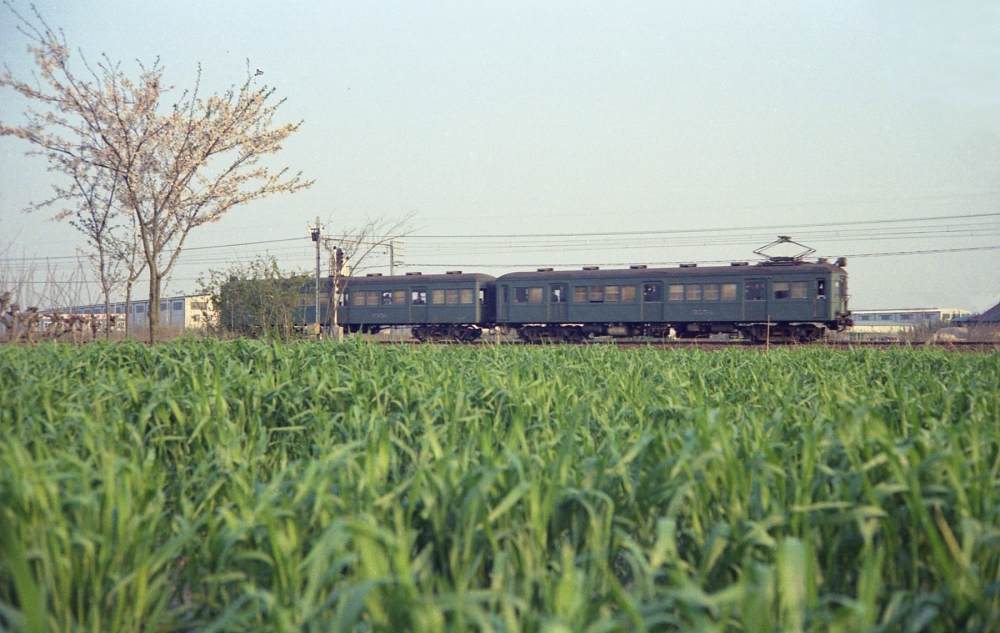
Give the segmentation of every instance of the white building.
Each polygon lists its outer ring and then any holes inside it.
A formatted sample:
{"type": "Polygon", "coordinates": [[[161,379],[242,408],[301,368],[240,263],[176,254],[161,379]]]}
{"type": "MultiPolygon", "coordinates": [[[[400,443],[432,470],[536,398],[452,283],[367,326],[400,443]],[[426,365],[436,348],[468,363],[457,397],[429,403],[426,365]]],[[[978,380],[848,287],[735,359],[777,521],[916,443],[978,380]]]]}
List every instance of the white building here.
{"type": "Polygon", "coordinates": [[[852,310],[854,325],[850,332],[859,335],[897,335],[913,333],[920,331],[933,331],[949,325],[953,319],[970,315],[970,311],[955,309],[928,308],[924,309],[852,310]]]}
{"type": "MultiPolygon", "coordinates": [[[[206,295],[164,297],[160,303],[160,327],[180,331],[202,328],[204,323],[206,314],[211,310],[210,297],[206,295]]],[[[131,301],[131,312],[128,316],[131,329],[141,329],[148,326],[149,299],[131,301]]],[[[58,311],[64,315],[76,314],[97,316],[100,320],[104,318],[105,304],[99,304],[67,307],[58,311]]],[[[112,315],[126,315],[126,302],[112,302],[110,306],[112,315]]],[[[114,330],[125,331],[125,319],[117,318],[114,330]]]]}

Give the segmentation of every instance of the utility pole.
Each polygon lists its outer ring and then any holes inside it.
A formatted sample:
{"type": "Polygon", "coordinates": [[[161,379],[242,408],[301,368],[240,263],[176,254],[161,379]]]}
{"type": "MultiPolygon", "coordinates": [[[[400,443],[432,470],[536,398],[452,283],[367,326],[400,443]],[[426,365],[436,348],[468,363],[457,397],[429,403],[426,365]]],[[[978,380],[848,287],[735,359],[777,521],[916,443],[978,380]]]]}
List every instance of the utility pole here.
{"type": "Polygon", "coordinates": [[[320,248],[320,241],[321,235],[320,220],[318,216],[316,218],[316,226],[311,231],[311,237],[315,244],[316,250],[316,269],[315,292],[315,313],[316,335],[318,341],[322,338],[322,332],[320,324],[320,279],[321,271],[320,248]]]}
{"type": "Polygon", "coordinates": [[[333,266],[331,276],[333,280],[333,287],[332,291],[333,295],[332,306],[333,311],[332,328],[332,334],[336,336],[338,342],[343,342],[344,338],[343,330],[340,326],[339,321],[339,317],[340,293],[339,289],[341,281],[340,277],[343,269],[343,265],[342,250],[338,244],[333,250],[333,266]]]}

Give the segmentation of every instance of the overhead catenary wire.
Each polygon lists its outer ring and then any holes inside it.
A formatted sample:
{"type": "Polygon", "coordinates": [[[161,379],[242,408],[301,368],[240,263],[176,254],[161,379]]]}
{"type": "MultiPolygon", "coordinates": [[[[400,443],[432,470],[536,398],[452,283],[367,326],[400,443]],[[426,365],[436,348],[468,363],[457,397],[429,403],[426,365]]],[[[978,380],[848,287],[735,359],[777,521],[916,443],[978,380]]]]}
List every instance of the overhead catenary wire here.
{"type": "Polygon", "coordinates": [[[559,237],[596,237],[661,234],[707,233],[731,231],[790,230],[804,228],[888,224],[992,217],[1000,219],[1000,212],[971,214],[943,215],[920,217],[815,223],[762,225],[737,227],[713,227],[689,229],[675,229],[628,231],[578,232],[512,234],[487,234],[415,235],[408,238],[458,239],[536,238],[559,237]]]}
{"type": "MultiPolygon", "coordinates": [[[[858,258],[889,257],[998,250],[1000,246],[984,244],[945,248],[918,248],[874,251],[841,248],[848,243],[914,241],[916,246],[931,240],[976,239],[995,243],[1000,234],[1000,212],[852,221],[686,229],[522,234],[406,235],[408,253],[406,265],[410,268],[470,267],[520,269],[546,266],[571,267],[587,265],[624,266],[631,264],[666,266],[682,263],[724,263],[731,260],[693,260],[689,258],[658,262],[663,251],[677,248],[755,246],[771,241],[777,232],[794,235],[798,240],[817,244],[839,242],[841,249],[829,257],[844,256],[858,258]],[[583,252],[604,254],[582,263],[568,263],[558,254],[583,252]],[[507,255],[500,260],[488,261],[491,255],[507,255]],[[466,263],[466,256],[479,260],[466,263]]],[[[224,267],[264,255],[274,257],[285,267],[307,268],[313,255],[309,235],[294,237],[197,246],[184,248],[170,281],[174,283],[193,283],[205,277],[199,272],[214,266],[224,267]]],[[[59,256],[32,256],[0,258],[0,267],[34,277],[62,270],[65,263],[71,263],[75,272],[88,261],[85,253],[59,256]]],[[[91,279],[68,281],[64,284],[92,284],[91,279]]],[[[32,280],[32,285],[43,285],[57,280],[32,280]]]]}
{"type": "MultiPolygon", "coordinates": [[[[411,265],[426,257],[442,257],[450,254],[475,255],[522,253],[540,253],[593,251],[597,246],[602,252],[677,248],[681,247],[725,245],[755,245],[774,237],[765,233],[753,235],[721,235],[717,237],[688,240],[606,240],[602,241],[514,243],[504,242],[482,245],[425,245],[409,243],[408,255],[411,265]]],[[[947,227],[931,230],[900,230],[889,232],[842,231],[796,234],[797,239],[815,243],[823,243],[833,241],[854,242],[929,239],[987,238],[1000,236],[1000,224],[976,224],[959,228],[947,227]]],[[[198,248],[198,255],[180,258],[179,267],[230,263],[261,254],[253,251],[229,252],[230,248],[237,246],[286,243],[290,240],[271,240],[198,248]]],[[[282,260],[311,258],[309,241],[296,240],[303,244],[298,247],[283,246],[276,249],[267,249],[266,254],[282,260]]],[[[9,258],[1,261],[9,268],[23,270],[48,262],[48,257],[33,262],[26,258],[9,258]]],[[[86,256],[73,256],[71,262],[86,262],[86,256]]]]}
{"type": "MultiPolygon", "coordinates": [[[[534,241],[552,239],[604,238],[603,245],[614,245],[607,238],[631,238],[627,243],[635,247],[635,238],[666,236],[699,236],[691,238],[698,244],[705,244],[703,234],[718,234],[718,239],[727,239],[733,235],[746,234],[745,239],[756,239],[764,235],[763,231],[791,233],[816,228],[837,227],[835,231],[817,232],[807,232],[813,239],[846,238],[864,231],[865,235],[874,238],[881,236],[890,237],[904,230],[916,235],[913,231],[922,227],[905,227],[873,233],[870,229],[856,229],[855,227],[992,218],[996,219],[995,223],[980,223],[961,225],[942,224],[930,228],[919,236],[928,237],[962,236],[961,231],[991,229],[1000,232],[1000,212],[985,213],[835,222],[761,225],[756,226],[624,231],[543,233],[422,235],[416,234],[406,236],[410,248],[419,248],[419,242],[426,240],[443,240],[496,241],[510,239],[534,241]]],[[[188,247],[183,248],[183,252],[192,252],[296,242],[310,244],[309,236],[188,247]]],[[[3,258],[6,262],[21,261],[75,260],[82,256],[78,255],[67,255],[18,257],[3,258]]],[[[668,244],[656,243],[661,246],[686,245],[693,242],[679,240],[668,244]]],[[[562,242],[546,242],[538,246],[552,247],[557,246],[562,242]]],[[[165,249],[164,254],[173,253],[175,249],[165,249]]]]}
{"type": "MultiPolygon", "coordinates": [[[[889,251],[832,255],[821,255],[828,259],[839,256],[850,258],[871,258],[895,256],[923,255],[949,253],[1000,250],[1000,245],[967,247],[944,249],[927,249],[904,251],[889,251]]],[[[410,266],[418,265],[433,268],[452,266],[480,266],[486,268],[518,268],[557,267],[568,268],[595,265],[595,262],[567,263],[562,262],[556,263],[551,261],[532,263],[517,262],[469,263],[458,263],[449,261],[445,263],[419,262],[410,266]]],[[[648,266],[674,266],[682,264],[697,264],[701,265],[720,264],[728,264],[733,260],[709,260],[684,259],[680,260],[637,262],[638,261],[597,262],[596,265],[607,266],[628,266],[643,263],[648,266]]]]}

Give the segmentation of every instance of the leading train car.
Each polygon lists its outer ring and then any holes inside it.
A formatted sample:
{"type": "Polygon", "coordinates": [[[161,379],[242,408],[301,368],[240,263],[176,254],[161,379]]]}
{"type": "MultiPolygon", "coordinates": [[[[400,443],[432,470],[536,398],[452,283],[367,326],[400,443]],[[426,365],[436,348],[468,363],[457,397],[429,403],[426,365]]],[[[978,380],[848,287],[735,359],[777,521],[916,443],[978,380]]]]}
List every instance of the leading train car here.
{"type": "Polygon", "coordinates": [[[376,333],[385,328],[396,326],[409,326],[415,339],[422,341],[474,341],[480,337],[484,328],[492,328],[495,320],[494,277],[482,274],[464,274],[460,271],[450,271],[445,274],[427,275],[411,272],[404,275],[384,276],[377,274],[349,278],[346,283],[342,305],[338,311],[338,321],[350,332],[376,333]]]}
{"type": "Polygon", "coordinates": [[[532,343],[547,340],[578,341],[595,336],[668,336],[672,333],[679,338],[704,338],[717,333],[739,333],[756,343],[764,340],[808,342],[824,336],[827,331],[838,331],[852,325],[848,305],[846,261],[840,259],[835,266],[822,259],[814,263],[802,261],[768,262],[752,265],[740,261],[730,266],[662,268],[634,266],[629,269],[601,270],[594,266],[575,271],[557,271],[549,268],[503,275],[496,279],[498,326],[516,330],[521,338],[532,343]]]}

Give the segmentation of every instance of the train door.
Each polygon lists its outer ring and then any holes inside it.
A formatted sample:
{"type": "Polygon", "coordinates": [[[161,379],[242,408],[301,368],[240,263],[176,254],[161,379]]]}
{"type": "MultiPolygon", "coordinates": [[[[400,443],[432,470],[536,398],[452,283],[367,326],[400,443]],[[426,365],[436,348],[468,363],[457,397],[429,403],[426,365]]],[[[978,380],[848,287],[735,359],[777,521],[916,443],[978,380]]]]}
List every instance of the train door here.
{"type": "Polygon", "coordinates": [[[549,286],[548,321],[554,323],[565,323],[567,319],[567,311],[568,289],[566,284],[552,284],[549,286]]]}
{"type": "Polygon", "coordinates": [[[817,278],[815,282],[814,312],[813,317],[820,320],[830,320],[829,302],[827,286],[829,282],[824,278],[817,278]]]}
{"type": "Polygon", "coordinates": [[[502,285],[500,289],[499,295],[497,299],[498,315],[498,322],[507,322],[509,319],[509,308],[508,304],[509,298],[509,287],[506,285],[502,285]]]}
{"type": "Polygon", "coordinates": [[[839,280],[835,284],[836,293],[835,300],[835,304],[837,308],[837,315],[845,315],[849,313],[848,302],[849,294],[848,296],[847,275],[839,275],[839,280]]]}
{"type": "Polygon", "coordinates": [[[478,297],[479,307],[480,323],[494,323],[497,317],[496,308],[496,301],[497,289],[491,284],[484,284],[479,289],[479,293],[478,297]]]}
{"type": "Polygon", "coordinates": [[[766,321],[768,318],[767,283],[766,279],[747,279],[744,283],[744,321],[766,321]]]}
{"type": "Polygon", "coordinates": [[[661,322],[663,319],[663,284],[660,282],[644,282],[642,285],[642,320],[646,322],[661,322]]]}
{"type": "Polygon", "coordinates": [[[428,295],[427,288],[423,286],[411,287],[410,300],[410,324],[422,324],[428,322],[428,295]]]}

